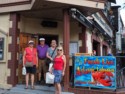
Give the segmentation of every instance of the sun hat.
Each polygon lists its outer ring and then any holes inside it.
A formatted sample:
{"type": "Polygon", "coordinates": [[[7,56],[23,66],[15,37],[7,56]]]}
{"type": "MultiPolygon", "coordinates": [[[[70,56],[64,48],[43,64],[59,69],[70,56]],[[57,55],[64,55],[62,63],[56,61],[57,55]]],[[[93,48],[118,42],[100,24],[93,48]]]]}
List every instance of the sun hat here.
{"type": "Polygon", "coordinates": [[[30,44],[34,44],[34,41],[31,40],[27,43],[30,44]]]}
{"type": "Polygon", "coordinates": [[[38,40],[42,41],[45,41],[45,38],[41,38],[38,40]]]}

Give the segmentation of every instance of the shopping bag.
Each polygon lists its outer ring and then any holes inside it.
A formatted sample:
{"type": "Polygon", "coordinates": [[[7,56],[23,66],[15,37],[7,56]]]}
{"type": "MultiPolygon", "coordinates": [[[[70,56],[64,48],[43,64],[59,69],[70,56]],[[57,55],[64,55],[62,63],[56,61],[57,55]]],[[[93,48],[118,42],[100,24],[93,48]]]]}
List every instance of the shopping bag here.
{"type": "Polygon", "coordinates": [[[55,76],[49,72],[47,72],[46,75],[46,84],[54,84],[54,78],[55,76]]]}
{"type": "Polygon", "coordinates": [[[26,75],[26,67],[23,67],[22,70],[22,75],[26,75]]]}
{"type": "Polygon", "coordinates": [[[52,68],[53,64],[54,63],[50,63],[49,66],[48,72],[49,71],[50,72],[52,68]]]}

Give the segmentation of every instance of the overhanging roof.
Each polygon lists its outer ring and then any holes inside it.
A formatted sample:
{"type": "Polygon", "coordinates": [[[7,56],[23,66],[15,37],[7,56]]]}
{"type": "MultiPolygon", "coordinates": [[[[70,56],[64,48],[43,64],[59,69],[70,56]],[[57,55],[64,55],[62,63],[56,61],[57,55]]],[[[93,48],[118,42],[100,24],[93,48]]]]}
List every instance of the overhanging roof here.
{"type": "Polygon", "coordinates": [[[108,0],[109,2],[116,3],[116,0],[108,0]]]}
{"type": "Polygon", "coordinates": [[[26,10],[30,10],[32,7],[35,1],[36,0],[0,0],[0,13],[10,12],[21,11],[26,10]]]}
{"type": "Polygon", "coordinates": [[[106,3],[102,2],[97,1],[99,2],[96,1],[84,0],[44,0],[47,1],[54,2],[67,4],[79,6],[86,7],[88,7],[100,9],[104,9],[105,5],[105,4],[106,3]]]}

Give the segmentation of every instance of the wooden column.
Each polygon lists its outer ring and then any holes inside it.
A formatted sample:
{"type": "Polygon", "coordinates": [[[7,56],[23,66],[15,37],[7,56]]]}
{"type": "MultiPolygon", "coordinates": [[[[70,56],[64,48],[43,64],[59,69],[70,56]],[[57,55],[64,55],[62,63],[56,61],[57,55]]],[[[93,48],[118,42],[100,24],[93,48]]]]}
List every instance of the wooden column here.
{"type": "Polygon", "coordinates": [[[66,67],[64,79],[64,87],[65,91],[68,91],[69,83],[69,49],[70,35],[70,17],[68,11],[68,9],[66,9],[63,11],[64,15],[63,13],[64,17],[64,28],[63,39],[64,49],[64,53],[66,57],[67,62],[66,63],[66,67]]]}
{"type": "Polygon", "coordinates": [[[87,40],[86,27],[82,25],[82,33],[79,33],[79,40],[83,41],[82,42],[82,46],[80,47],[79,48],[79,52],[82,53],[87,53],[88,51],[87,44],[87,40]]]}
{"type": "Polygon", "coordinates": [[[17,53],[19,52],[19,44],[17,44],[17,39],[19,36],[20,29],[19,31],[18,27],[18,23],[20,19],[20,16],[16,13],[10,13],[10,20],[12,23],[12,27],[9,28],[9,37],[13,37],[12,38],[11,44],[9,44],[9,49],[8,47],[10,54],[11,52],[11,57],[9,61],[8,59],[8,67],[10,70],[10,76],[8,76],[7,81],[7,83],[13,85],[11,86],[15,86],[18,82],[18,80],[17,71],[16,71],[18,67],[17,53]]]}

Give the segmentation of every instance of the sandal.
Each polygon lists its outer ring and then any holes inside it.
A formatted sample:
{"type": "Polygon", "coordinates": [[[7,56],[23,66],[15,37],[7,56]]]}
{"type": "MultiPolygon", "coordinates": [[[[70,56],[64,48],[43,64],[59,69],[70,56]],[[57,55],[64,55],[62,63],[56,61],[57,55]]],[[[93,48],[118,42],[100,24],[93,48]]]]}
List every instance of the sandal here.
{"type": "Polygon", "coordinates": [[[23,89],[28,89],[28,86],[27,86],[23,89]]]}
{"type": "Polygon", "coordinates": [[[34,90],[36,88],[33,86],[31,86],[31,89],[34,90]]]}

